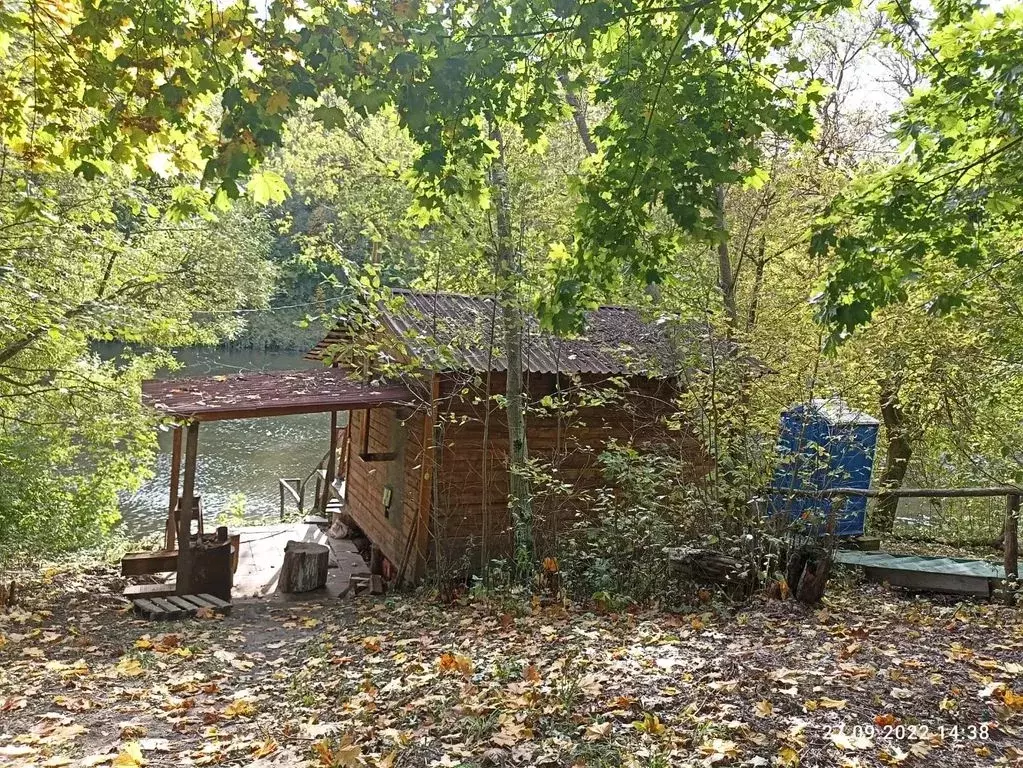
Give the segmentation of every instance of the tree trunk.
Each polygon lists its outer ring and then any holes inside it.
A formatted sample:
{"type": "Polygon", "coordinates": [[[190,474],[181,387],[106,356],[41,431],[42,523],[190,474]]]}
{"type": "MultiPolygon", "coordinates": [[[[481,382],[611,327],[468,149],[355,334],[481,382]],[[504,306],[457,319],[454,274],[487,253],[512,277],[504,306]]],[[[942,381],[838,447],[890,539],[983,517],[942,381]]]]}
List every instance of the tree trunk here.
{"type": "Polygon", "coordinates": [[[575,93],[571,91],[569,78],[567,72],[560,72],[559,80],[564,90],[565,98],[571,109],[572,114],[579,136],[588,155],[596,155],[597,148],[590,131],[586,117],[585,106],[575,93]]]}
{"type": "MultiPolygon", "coordinates": [[[[881,383],[880,398],[880,408],[886,431],[887,439],[885,467],[880,479],[880,487],[895,489],[902,486],[912,454],[912,446],[909,439],[906,415],[899,397],[899,385],[896,379],[887,379],[881,383]]],[[[894,496],[880,496],[872,520],[874,533],[891,533],[897,513],[899,498],[894,496]]]]}
{"type": "Polygon", "coordinates": [[[715,212],[718,241],[717,250],[719,287],[721,291],[724,305],[730,338],[736,327],[737,321],[737,312],[735,292],[735,285],[730,258],[725,211],[725,186],[718,184],[715,189],[715,212]]]}
{"type": "Polygon", "coordinates": [[[531,575],[534,567],[533,515],[531,493],[527,469],[528,454],[523,389],[523,365],[522,346],[523,324],[519,295],[520,268],[513,238],[511,215],[511,196],[505,160],[505,153],[502,134],[496,123],[492,127],[491,133],[499,152],[492,162],[491,173],[496,209],[495,271],[504,329],[504,345],[507,358],[506,407],[509,437],[509,501],[513,530],[516,567],[519,577],[524,579],[531,575]]]}

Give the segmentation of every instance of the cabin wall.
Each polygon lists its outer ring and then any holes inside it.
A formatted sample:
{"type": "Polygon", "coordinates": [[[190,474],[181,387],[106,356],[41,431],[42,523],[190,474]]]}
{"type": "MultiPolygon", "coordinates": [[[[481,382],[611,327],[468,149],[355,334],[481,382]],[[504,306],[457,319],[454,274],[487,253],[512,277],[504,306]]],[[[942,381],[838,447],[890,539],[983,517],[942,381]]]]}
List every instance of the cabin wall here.
{"type": "Polygon", "coordinates": [[[421,410],[410,413],[390,408],[352,411],[349,428],[350,441],[350,457],[346,482],[346,510],[356,523],[392,564],[399,566],[406,552],[409,536],[417,519],[421,474],[421,451],[424,414],[421,410]],[[396,454],[391,460],[369,460],[362,455],[367,447],[369,455],[396,454]],[[391,502],[388,508],[384,506],[385,491],[390,488],[391,502]],[[368,417],[368,444],[364,442],[368,417]]]}
{"type": "MultiPolygon", "coordinates": [[[[437,504],[432,511],[430,527],[434,567],[455,572],[478,568],[482,562],[512,555],[512,529],[507,503],[508,430],[504,410],[497,402],[489,401],[489,416],[483,395],[485,377],[449,374],[442,378],[439,420],[442,439],[437,472],[437,504]]],[[[613,402],[581,408],[573,414],[544,416],[531,411],[526,423],[529,457],[548,463],[553,481],[533,484],[536,543],[540,557],[558,551],[558,538],[579,515],[586,515],[593,503],[596,490],[604,485],[598,456],[612,439],[635,444],[671,444],[691,458],[696,474],[705,460],[698,444],[664,428],[663,417],[674,412],[670,385],[637,377],[628,381],[627,393],[613,402]]],[[[535,407],[546,398],[584,387],[622,391],[610,385],[604,377],[590,376],[580,379],[532,374],[526,381],[529,400],[535,407]]],[[[491,393],[504,393],[504,375],[494,373],[489,384],[491,393]]]]}

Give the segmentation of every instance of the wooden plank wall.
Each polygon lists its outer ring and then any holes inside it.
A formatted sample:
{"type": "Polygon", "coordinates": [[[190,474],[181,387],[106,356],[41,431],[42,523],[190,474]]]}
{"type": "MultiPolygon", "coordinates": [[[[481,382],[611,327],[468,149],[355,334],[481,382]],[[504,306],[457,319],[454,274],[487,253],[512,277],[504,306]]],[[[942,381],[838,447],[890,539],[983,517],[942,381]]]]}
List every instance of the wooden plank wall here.
{"type": "MultiPolygon", "coordinates": [[[[438,504],[431,517],[434,566],[455,571],[478,568],[483,561],[511,555],[512,539],[507,502],[507,427],[504,412],[498,403],[490,401],[488,425],[481,377],[446,375],[443,381],[441,414],[443,437],[438,482],[438,504]]],[[[664,383],[636,377],[628,381],[628,394],[617,402],[581,408],[561,418],[531,411],[528,423],[528,447],[531,458],[548,461],[557,484],[535,484],[534,509],[538,555],[557,553],[559,536],[579,515],[586,515],[593,501],[596,489],[605,484],[597,456],[612,439],[635,444],[670,443],[697,465],[704,463],[698,442],[664,428],[663,417],[673,412],[671,387],[664,383]]],[[[534,407],[552,393],[569,391],[578,399],[588,389],[618,389],[599,376],[559,380],[553,375],[531,375],[527,382],[530,401],[534,407]]],[[[504,392],[504,376],[496,373],[491,376],[490,392],[504,392]]]]}
{"type": "MultiPolygon", "coordinates": [[[[478,568],[483,561],[512,555],[512,539],[507,502],[507,426],[502,405],[483,397],[485,377],[478,374],[444,374],[441,378],[438,414],[440,441],[435,485],[426,496],[421,493],[425,408],[399,415],[394,409],[378,408],[371,415],[368,451],[372,453],[399,452],[393,461],[365,461],[359,456],[367,411],[354,411],[351,420],[351,456],[347,482],[347,508],[355,521],[396,567],[408,555],[421,499],[437,499],[428,506],[429,567],[445,575],[478,568]],[[392,485],[394,497],[390,513],[385,516],[382,501],[386,485],[392,485]]],[[[605,484],[597,457],[612,439],[638,446],[667,443],[693,463],[695,476],[705,471],[706,461],[697,441],[664,427],[664,417],[674,413],[671,388],[665,383],[635,377],[627,382],[629,395],[613,403],[584,407],[561,417],[536,412],[545,396],[572,391],[576,400],[584,392],[619,389],[596,375],[573,380],[533,374],[526,379],[532,409],[528,421],[528,445],[531,457],[542,460],[555,469],[556,488],[549,483],[534,485],[537,551],[542,556],[558,552],[558,537],[581,515],[587,515],[597,489],[605,484]]],[[[495,372],[490,380],[490,393],[504,392],[504,376],[495,372]]]]}
{"type": "Polygon", "coordinates": [[[347,494],[346,509],[360,528],[394,565],[400,564],[418,513],[419,483],[421,466],[420,447],[423,418],[423,411],[417,411],[401,419],[395,409],[379,408],[373,410],[370,418],[369,453],[397,452],[397,457],[389,461],[364,461],[360,456],[367,414],[365,410],[353,412],[350,425],[351,451],[346,490],[347,494]],[[383,504],[384,488],[389,485],[392,489],[392,504],[386,514],[383,504]]]}

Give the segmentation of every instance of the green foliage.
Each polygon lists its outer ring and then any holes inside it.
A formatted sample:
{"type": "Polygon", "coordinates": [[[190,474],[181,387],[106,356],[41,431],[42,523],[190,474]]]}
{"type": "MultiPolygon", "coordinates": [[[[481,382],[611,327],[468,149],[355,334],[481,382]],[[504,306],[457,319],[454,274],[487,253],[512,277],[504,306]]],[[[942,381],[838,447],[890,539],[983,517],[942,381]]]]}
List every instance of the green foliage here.
{"type": "Polygon", "coordinates": [[[566,539],[560,562],[570,591],[583,600],[596,599],[613,606],[619,600],[642,602],[666,595],[669,589],[667,548],[681,546],[706,534],[709,529],[706,504],[691,483],[691,474],[672,457],[655,453],[642,454],[628,446],[611,445],[599,458],[606,484],[598,493],[592,514],[578,520],[566,539]]]}
{"type": "Polygon", "coordinates": [[[812,247],[813,254],[833,261],[827,288],[821,299],[821,314],[837,339],[866,324],[878,309],[909,300],[912,286],[923,275],[969,272],[963,282],[935,280],[925,308],[934,315],[946,314],[970,302],[972,280],[1017,260],[1021,201],[1018,191],[1023,180],[1023,143],[1019,135],[1022,92],[1017,63],[1023,55],[1023,8],[1010,4],[1000,11],[978,9],[951,14],[930,36],[927,57],[920,63],[930,84],[915,91],[899,117],[898,132],[904,152],[903,160],[895,166],[857,180],[846,193],[838,196],[816,226],[812,247]]]}
{"type": "Polygon", "coordinates": [[[264,218],[242,207],[214,217],[171,217],[175,193],[160,185],[136,186],[115,175],[89,182],[62,172],[32,173],[9,158],[0,176],[0,244],[6,256],[0,273],[0,449],[0,562],[30,549],[37,554],[94,543],[117,518],[117,493],[134,488],[147,473],[155,446],[152,418],[141,410],[140,382],[170,360],[161,349],[171,345],[216,342],[239,329],[232,307],[265,303],[273,273],[265,258],[269,236],[264,218]],[[115,359],[101,359],[91,347],[110,340],[128,345],[115,359]]]}

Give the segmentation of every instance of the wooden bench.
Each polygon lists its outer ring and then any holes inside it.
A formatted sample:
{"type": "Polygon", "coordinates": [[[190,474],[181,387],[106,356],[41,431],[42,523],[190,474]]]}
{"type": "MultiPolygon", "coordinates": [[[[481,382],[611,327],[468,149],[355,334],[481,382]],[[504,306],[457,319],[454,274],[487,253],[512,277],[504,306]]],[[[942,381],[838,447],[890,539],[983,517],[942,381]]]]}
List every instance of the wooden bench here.
{"type": "Polygon", "coordinates": [[[161,597],[139,598],[132,601],[136,613],[150,620],[177,619],[191,617],[195,617],[200,609],[207,609],[218,614],[229,615],[232,607],[230,603],[208,593],[197,595],[192,595],[161,597]]]}

